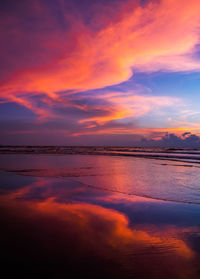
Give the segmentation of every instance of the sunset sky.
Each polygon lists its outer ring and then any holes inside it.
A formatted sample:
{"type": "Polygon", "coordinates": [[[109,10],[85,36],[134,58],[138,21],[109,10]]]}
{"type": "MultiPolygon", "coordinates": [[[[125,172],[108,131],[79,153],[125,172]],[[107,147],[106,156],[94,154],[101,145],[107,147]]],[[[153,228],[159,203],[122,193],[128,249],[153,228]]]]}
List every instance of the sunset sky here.
{"type": "Polygon", "coordinates": [[[1,0],[0,5],[0,128],[1,133],[0,144],[33,145],[164,145],[185,145],[195,147],[200,143],[200,0],[192,0],[95,0],[1,0]]]}

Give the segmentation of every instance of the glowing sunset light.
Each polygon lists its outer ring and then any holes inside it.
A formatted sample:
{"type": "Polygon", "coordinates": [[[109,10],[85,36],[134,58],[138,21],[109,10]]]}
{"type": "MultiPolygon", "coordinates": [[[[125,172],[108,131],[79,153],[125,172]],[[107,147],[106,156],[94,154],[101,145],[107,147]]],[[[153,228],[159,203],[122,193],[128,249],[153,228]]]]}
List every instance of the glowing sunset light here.
{"type": "MultiPolygon", "coordinates": [[[[156,1],[122,0],[96,1],[85,0],[55,1],[39,1],[35,2],[31,0],[17,4],[13,0],[9,0],[1,5],[0,17],[1,27],[1,44],[0,49],[1,57],[0,84],[1,144],[14,144],[14,140],[11,135],[15,133],[15,140],[20,144],[36,144],[44,141],[46,130],[48,135],[47,144],[73,144],[74,135],[81,138],[76,142],[82,145],[84,136],[84,144],[91,140],[96,144],[96,140],[91,139],[91,135],[102,135],[102,145],[107,143],[107,139],[103,135],[138,135],[134,141],[137,145],[144,136],[150,139],[153,133],[162,131],[164,133],[172,131],[177,135],[181,135],[180,131],[188,132],[192,131],[199,137],[200,130],[199,126],[200,116],[197,105],[200,101],[198,90],[200,84],[199,79],[200,66],[199,49],[200,4],[198,0],[166,0],[156,1]]],[[[127,144],[124,137],[120,144],[127,144]]]]}

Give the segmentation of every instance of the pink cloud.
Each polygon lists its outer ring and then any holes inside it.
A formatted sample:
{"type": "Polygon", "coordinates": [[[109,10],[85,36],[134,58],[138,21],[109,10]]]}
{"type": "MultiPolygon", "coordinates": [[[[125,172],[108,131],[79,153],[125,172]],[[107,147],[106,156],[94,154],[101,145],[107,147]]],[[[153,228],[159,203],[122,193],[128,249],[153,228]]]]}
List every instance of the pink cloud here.
{"type": "MultiPolygon", "coordinates": [[[[137,95],[132,92],[121,93],[117,92],[112,93],[104,94],[96,96],[96,100],[103,99],[107,101],[106,108],[108,113],[104,115],[100,116],[92,117],[83,119],[79,121],[80,123],[91,122],[95,122],[102,125],[110,121],[123,119],[130,118],[137,118],[145,115],[153,111],[161,109],[165,107],[177,107],[176,103],[183,104],[182,100],[178,99],[179,98],[165,96],[137,95]]],[[[100,108],[96,104],[96,109],[100,108]]]]}
{"type": "MultiPolygon", "coordinates": [[[[199,43],[199,38],[198,34],[200,7],[199,1],[195,0],[189,1],[178,0],[174,1],[170,0],[164,0],[154,3],[151,2],[143,7],[137,6],[134,1],[130,1],[119,7],[118,15],[113,16],[113,19],[109,21],[107,25],[98,30],[93,30],[78,19],[69,16],[68,12],[64,10],[63,15],[71,27],[63,30],[59,27],[56,17],[52,16],[42,5],[33,10],[39,19],[39,25],[36,29],[36,32],[32,32],[25,29],[18,23],[19,19],[14,17],[3,19],[10,28],[7,35],[3,34],[4,37],[13,35],[15,44],[21,38],[22,42],[28,38],[33,45],[24,57],[33,55],[36,61],[32,62],[28,61],[26,66],[24,60],[21,65],[13,67],[15,68],[0,85],[0,94],[8,98],[12,95],[24,92],[44,92],[53,99],[57,98],[56,92],[69,89],[85,90],[95,88],[99,88],[110,85],[117,84],[126,80],[132,75],[132,68],[136,67],[141,70],[145,70],[152,71],[161,69],[173,71],[182,70],[195,70],[200,68],[200,64],[192,59],[190,55],[193,51],[194,46],[199,43]],[[44,26],[42,26],[41,18],[43,15],[42,11],[45,11],[44,16],[44,26]]],[[[23,53],[20,58],[23,59],[23,53]]]]}

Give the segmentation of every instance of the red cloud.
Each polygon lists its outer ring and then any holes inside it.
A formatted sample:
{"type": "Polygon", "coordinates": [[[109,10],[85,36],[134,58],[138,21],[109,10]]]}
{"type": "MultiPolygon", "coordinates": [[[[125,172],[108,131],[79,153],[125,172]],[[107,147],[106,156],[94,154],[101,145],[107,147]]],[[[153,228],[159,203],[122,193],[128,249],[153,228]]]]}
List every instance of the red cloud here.
{"type": "Polygon", "coordinates": [[[31,15],[36,17],[37,23],[32,26],[34,30],[24,28],[17,15],[1,18],[5,27],[2,40],[8,42],[9,38],[13,44],[13,53],[17,44],[23,47],[20,42],[29,41],[29,48],[19,53],[21,61],[17,57],[18,65],[13,64],[11,75],[7,74],[7,78],[0,83],[0,95],[9,99],[10,95],[26,92],[44,92],[53,99],[57,98],[57,91],[72,89],[83,90],[102,87],[119,83],[128,79],[132,74],[132,67],[153,71],[161,68],[172,71],[181,70],[194,70],[200,68],[199,63],[190,59],[190,55],[198,41],[198,35],[200,4],[198,0],[185,1],[179,0],[162,0],[142,7],[129,0],[124,6],[119,6],[118,15],[113,16],[106,26],[96,30],[90,27],[75,17],[69,15],[68,11],[63,8],[62,15],[70,28],[61,28],[55,15],[51,14],[45,6],[35,7],[31,15]],[[34,62],[29,58],[33,55],[34,62]]]}

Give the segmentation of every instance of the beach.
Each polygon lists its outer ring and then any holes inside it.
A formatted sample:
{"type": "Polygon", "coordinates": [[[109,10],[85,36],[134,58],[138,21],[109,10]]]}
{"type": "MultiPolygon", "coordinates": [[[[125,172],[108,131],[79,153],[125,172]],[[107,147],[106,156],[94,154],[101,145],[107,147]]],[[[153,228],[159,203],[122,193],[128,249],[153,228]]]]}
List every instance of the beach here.
{"type": "Polygon", "coordinates": [[[200,0],[28,0],[24,1],[2,0],[0,4],[0,62],[0,232],[1,271],[3,279],[11,278],[96,279],[200,279],[200,80],[200,0]]]}
{"type": "Polygon", "coordinates": [[[0,189],[1,197],[1,243],[4,267],[8,273],[21,274],[52,275],[56,278],[66,277],[107,278],[199,278],[200,274],[199,264],[200,256],[200,218],[199,189],[198,184],[200,173],[198,166],[188,167],[181,163],[162,160],[119,156],[35,154],[1,154],[0,167],[1,185],[0,189]]]}

